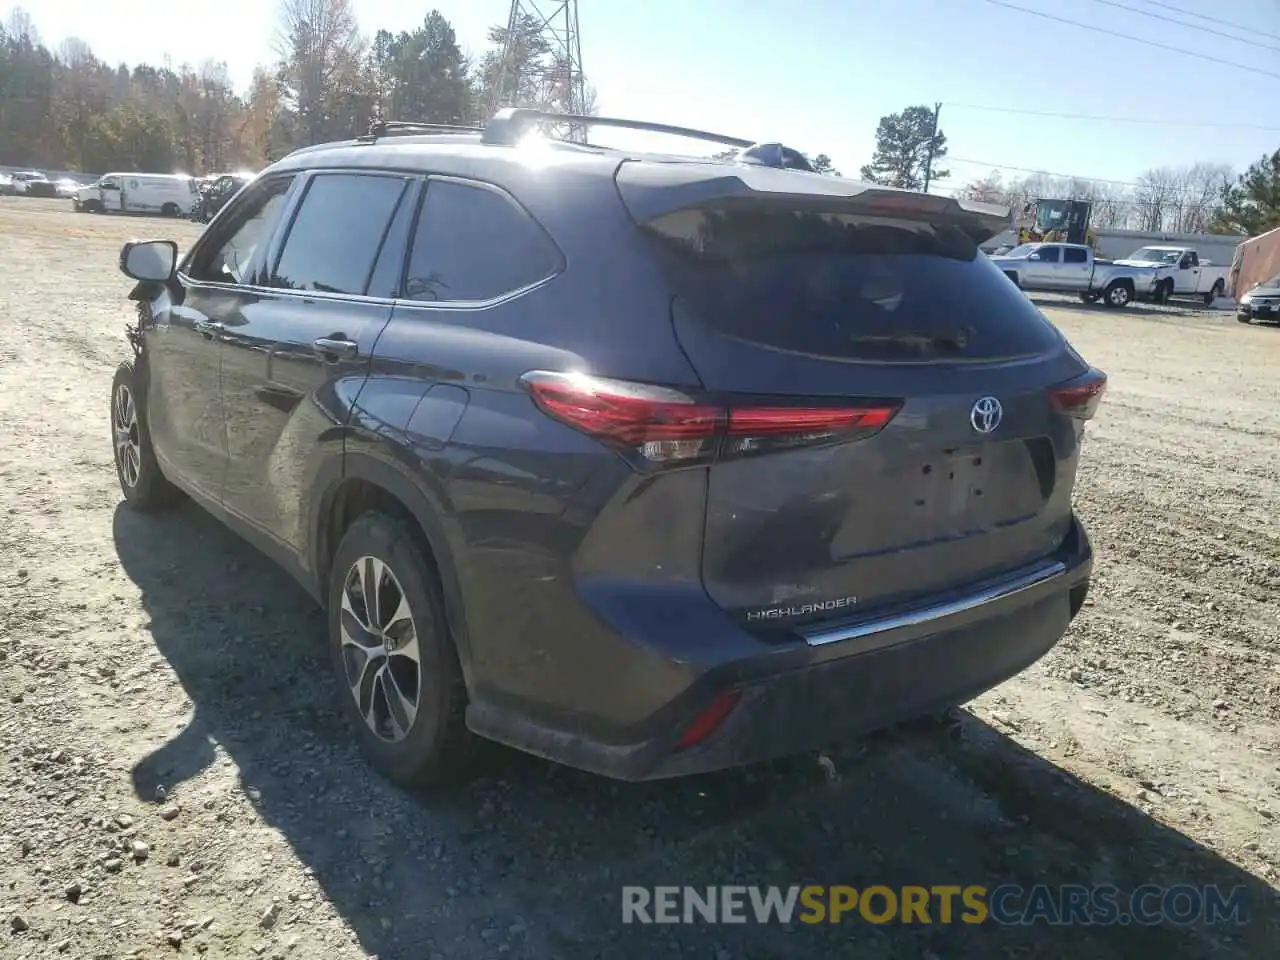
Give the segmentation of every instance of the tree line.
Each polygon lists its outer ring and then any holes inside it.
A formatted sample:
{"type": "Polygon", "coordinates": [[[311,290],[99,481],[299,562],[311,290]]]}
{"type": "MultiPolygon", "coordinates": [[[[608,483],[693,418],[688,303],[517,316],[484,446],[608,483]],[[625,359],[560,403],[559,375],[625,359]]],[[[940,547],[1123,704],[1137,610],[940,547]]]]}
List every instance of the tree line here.
{"type": "MultiPolygon", "coordinates": [[[[1163,167],[1147,170],[1132,183],[1118,183],[1039,172],[1006,181],[999,171],[960,186],[955,195],[961,198],[1007,206],[1018,212],[1036,198],[1089,200],[1093,205],[1091,223],[1096,228],[1192,233],[1208,232],[1255,235],[1280,226],[1280,150],[1261,158],[1238,177],[1227,164],[1199,163],[1183,167],[1163,167]]],[[[946,137],[928,106],[915,106],[880,119],[872,162],[860,169],[862,180],[910,189],[922,189],[927,178],[933,182],[949,179],[951,173],[939,166],[947,154],[946,137]]]]}
{"type": "Polygon", "coordinates": [[[257,68],[246,92],[237,93],[224,63],[212,59],[197,65],[107,64],[80,38],[68,38],[52,50],[43,43],[25,10],[16,7],[0,27],[0,165],[96,172],[111,170],[210,172],[265,166],[299,146],[350,137],[367,130],[374,117],[449,124],[478,123],[497,105],[498,84],[505,82],[516,103],[552,110],[593,109],[593,94],[588,86],[586,103],[572,102],[561,65],[535,18],[526,16],[514,25],[513,55],[503,72],[501,52],[507,44],[508,24],[495,25],[487,34],[488,47],[474,62],[464,55],[451,23],[435,9],[413,31],[362,33],[349,0],[279,0],[274,62],[257,68]]]}
{"type": "MultiPolygon", "coordinates": [[[[374,117],[450,124],[479,123],[493,112],[500,100],[562,112],[594,112],[594,92],[587,86],[584,103],[565,82],[568,64],[559,61],[535,17],[489,28],[486,49],[473,61],[463,53],[451,23],[435,9],[414,30],[363,35],[349,0],[279,0],[274,62],[257,68],[246,92],[236,93],[225,63],[210,60],[198,65],[111,65],[98,59],[85,41],[68,37],[54,51],[41,42],[27,13],[15,8],[0,29],[0,165],[101,172],[114,169],[202,173],[264,166],[302,145],[346,138],[366,130],[374,117]],[[513,52],[504,66],[502,50],[513,52]]],[[[1257,233],[1280,226],[1280,153],[1279,149],[1238,176],[1227,166],[1207,163],[1146,171],[1131,185],[1038,173],[1007,182],[998,172],[962,185],[955,195],[1019,208],[1037,197],[1092,200],[1096,227],[1257,233]]],[[[915,190],[947,180],[947,140],[932,107],[912,106],[879,119],[873,158],[858,173],[866,181],[915,190]]],[[[826,153],[810,159],[820,173],[840,176],[826,153]]]]}

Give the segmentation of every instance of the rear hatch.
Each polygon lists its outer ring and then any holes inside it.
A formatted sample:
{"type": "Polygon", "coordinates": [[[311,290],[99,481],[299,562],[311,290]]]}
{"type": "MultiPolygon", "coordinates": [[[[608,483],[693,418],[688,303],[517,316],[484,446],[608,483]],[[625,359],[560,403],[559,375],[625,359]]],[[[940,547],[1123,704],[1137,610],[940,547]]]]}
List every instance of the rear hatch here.
{"type": "Polygon", "coordinates": [[[620,169],[618,187],[669,282],[674,331],[709,396],[728,413],[726,434],[709,474],[702,566],[710,597],[749,624],[783,625],[856,615],[945,593],[1045,558],[1059,548],[1068,530],[1082,419],[1091,415],[1106,380],[1072,351],[1060,334],[975,246],[1005,227],[1000,210],[966,208],[951,199],[898,192],[800,172],[733,168],[632,162],[620,169]]]}

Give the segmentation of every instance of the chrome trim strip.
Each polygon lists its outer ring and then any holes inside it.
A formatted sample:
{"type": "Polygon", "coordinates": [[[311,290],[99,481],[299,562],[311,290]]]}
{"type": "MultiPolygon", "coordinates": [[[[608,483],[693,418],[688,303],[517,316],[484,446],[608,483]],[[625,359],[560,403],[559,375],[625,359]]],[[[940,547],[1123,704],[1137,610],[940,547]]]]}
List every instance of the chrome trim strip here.
{"type": "Polygon", "coordinates": [[[1054,561],[960,599],[854,624],[817,630],[810,633],[800,632],[809,646],[816,646],[870,636],[912,626],[916,626],[958,615],[998,601],[1004,600],[1063,575],[1067,571],[1066,563],[1054,561]]]}

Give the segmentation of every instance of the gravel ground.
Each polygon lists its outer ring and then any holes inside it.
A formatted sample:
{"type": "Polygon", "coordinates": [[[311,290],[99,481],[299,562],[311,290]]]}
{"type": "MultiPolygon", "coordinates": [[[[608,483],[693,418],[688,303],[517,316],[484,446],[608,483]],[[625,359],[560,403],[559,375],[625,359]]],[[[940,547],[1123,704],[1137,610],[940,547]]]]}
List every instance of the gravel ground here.
{"type": "Polygon", "coordinates": [[[120,241],[139,234],[194,239],[191,224],[72,215],[64,202],[3,199],[0,217],[0,606],[0,956],[390,958],[880,958],[1275,956],[1280,804],[1280,480],[1278,476],[1280,331],[1237,325],[1229,313],[1143,306],[1117,313],[1047,297],[1040,306],[1111,379],[1111,392],[1087,442],[1077,498],[1098,550],[1096,589],[1065,641],[1041,663],[939,724],[897,730],[829,755],[676,782],[624,786],[498,750],[476,781],[448,792],[411,796],[369,775],[341,725],[322,647],[322,618],[281,572],[194,507],[145,518],[122,507],[112,467],[107,416],[110,375],[126,351],[127,283],[114,268],[120,241]],[[1193,883],[1247,888],[1248,925],[1062,927],[1046,925],[623,926],[621,884],[874,884],[1193,883]]]}

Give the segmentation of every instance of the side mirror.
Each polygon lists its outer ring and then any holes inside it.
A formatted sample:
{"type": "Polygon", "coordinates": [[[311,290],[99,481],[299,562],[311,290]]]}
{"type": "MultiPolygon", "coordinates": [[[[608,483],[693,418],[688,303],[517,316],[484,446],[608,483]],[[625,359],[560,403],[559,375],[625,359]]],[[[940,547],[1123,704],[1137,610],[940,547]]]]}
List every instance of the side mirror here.
{"type": "Polygon", "coordinates": [[[117,190],[120,188],[116,184],[109,182],[98,185],[103,190],[117,190]]]}
{"type": "Polygon", "coordinates": [[[163,240],[131,241],[123,246],[119,260],[120,269],[128,277],[140,281],[165,283],[173,278],[176,268],[178,250],[175,241],[163,240]]]}
{"type": "Polygon", "coordinates": [[[1028,256],[1028,260],[1034,260],[1038,261],[1042,259],[1040,253],[1033,253],[1028,256]]]}

